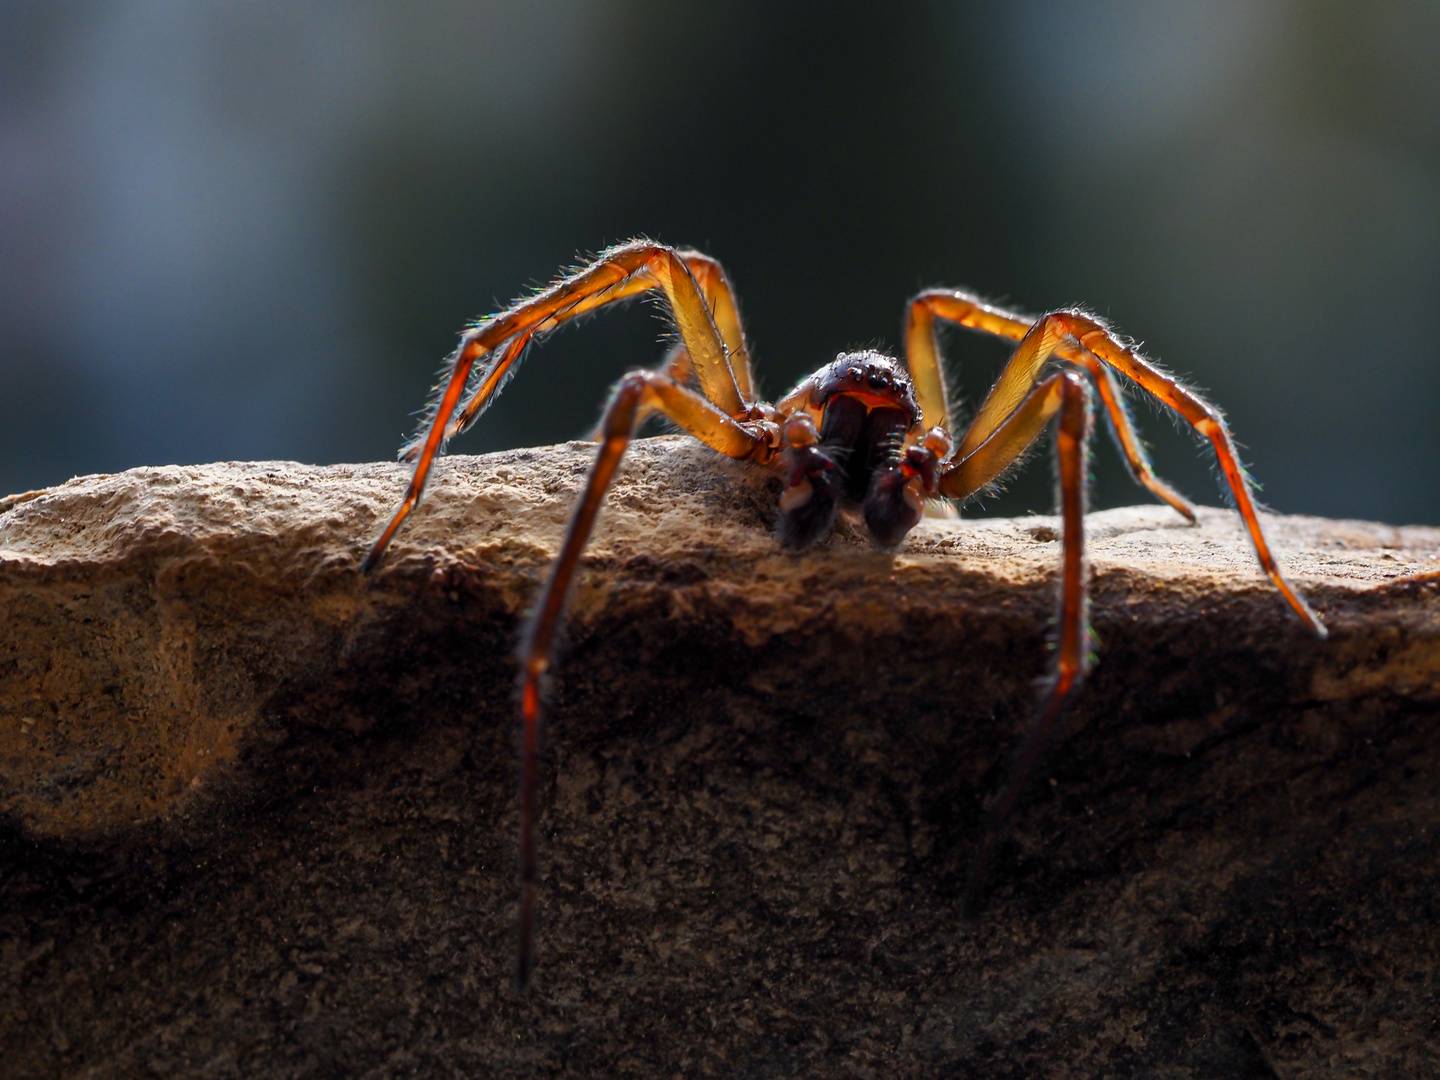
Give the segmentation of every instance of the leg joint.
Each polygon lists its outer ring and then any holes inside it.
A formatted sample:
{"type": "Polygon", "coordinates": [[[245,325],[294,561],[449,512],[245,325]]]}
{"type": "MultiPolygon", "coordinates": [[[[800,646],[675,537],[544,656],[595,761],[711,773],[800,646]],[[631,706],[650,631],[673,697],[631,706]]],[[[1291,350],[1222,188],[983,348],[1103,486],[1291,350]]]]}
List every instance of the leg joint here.
{"type": "Polygon", "coordinates": [[[1066,370],[1060,373],[1062,398],[1066,402],[1077,400],[1088,401],[1089,393],[1088,381],[1078,371],[1066,370]]]}

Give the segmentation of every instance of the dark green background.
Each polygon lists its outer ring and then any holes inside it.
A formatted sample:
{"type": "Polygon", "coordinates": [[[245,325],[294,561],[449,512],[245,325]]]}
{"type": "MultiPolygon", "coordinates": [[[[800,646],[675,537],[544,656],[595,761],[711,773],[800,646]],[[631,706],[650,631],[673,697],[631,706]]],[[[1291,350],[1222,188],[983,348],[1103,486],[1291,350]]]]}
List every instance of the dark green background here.
{"type": "MultiPolygon", "coordinates": [[[[903,300],[922,285],[963,284],[1033,311],[1078,302],[1100,311],[1224,405],[1271,506],[1286,511],[1440,523],[1440,367],[1436,358],[1440,287],[1440,7],[1432,3],[892,3],[869,12],[833,4],[381,4],[5,5],[0,25],[0,490],[27,489],[83,472],[228,458],[371,459],[393,455],[459,327],[589,251],[638,234],[706,249],[724,262],[740,292],[765,390],[776,393],[847,345],[898,343],[903,300]]],[[[501,403],[454,450],[468,452],[576,437],[594,420],[609,381],[660,354],[654,314],[638,308],[597,320],[533,355],[501,403]]],[[[1153,410],[1139,409],[1161,472],[1203,502],[1217,499],[1209,458],[1153,410]]],[[[972,405],[997,371],[1004,349],[960,338],[950,354],[972,405]]],[[[1038,462],[992,510],[1048,509],[1051,470],[1038,462]]],[[[1105,445],[1095,465],[1101,505],[1142,501],[1105,445]]]]}

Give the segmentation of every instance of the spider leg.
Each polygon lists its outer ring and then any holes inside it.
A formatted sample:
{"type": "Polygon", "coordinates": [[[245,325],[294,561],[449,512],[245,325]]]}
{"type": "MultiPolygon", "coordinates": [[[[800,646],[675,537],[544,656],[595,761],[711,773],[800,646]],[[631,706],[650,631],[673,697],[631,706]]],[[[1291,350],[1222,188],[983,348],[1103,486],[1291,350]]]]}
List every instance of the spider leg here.
{"type": "Polygon", "coordinates": [[[750,355],[736,299],[720,264],[712,258],[699,252],[687,249],[677,252],[693,275],[706,301],[718,330],[725,344],[733,376],[742,397],[747,402],[753,402],[756,398],[750,355]]]}
{"type": "Polygon", "coordinates": [[[642,371],[627,375],[618,383],[602,419],[600,448],[568,527],[564,540],[519,649],[522,684],[520,910],[517,982],[524,989],[534,965],[534,896],[537,873],[536,840],[542,679],[553,661],[554,643],[574,575],[605,495],[645,408],[659,411],[712,448],[730,457],[769,460],[778,439],[778,432],[739,422],[702,396],[661,373],[642,371]]]}
{"type": "Polygon", "coordinates": [[[946,471],[941,485],[952,497],[962,498],[984,487],[1034,443],[1057,412],[1056,439],[1063,537],[1057,652],[1040,707],[1026,736],[1013,773],[998,802],[994,805],[971,872],[966,906],[973,906],[984,883],[993,851],[1002,836],[1012,810],[1067,701],[1089,668],[1091,649],[1084,544],[1084,522],[1088,448],[1092,413],[1087,383],[1077,372],[1061,371],[1037,385],[978,449],[946,471]]]}
{"type": "MultiPolygon", "coordinates": [[[[1266,541],[1246,476],[1221,411],[1121,342],[1110,329],[1094,317],[1078,311],[1051,312],[1022,332],[1023,318],[986,306],[960,292],[948,295],[956,322],[990,333],[1021,338],[1020,346],[986,399],[956,452],[957,460],[991,436],[1052,355],[1083,366],[1093,373],[1107,368],[1121,373],[1181,416],[1195,430],[1210,441],[1248,533],[1262,569],[1308,629],[1318,637],[1327,637],[1327,630],[1303,598],[1287,583],[1266,541]]],[[[1128,440],[1121,436],[1122,446],[1130,445],[1141,456],[1128,458],[1149,488],[1194,521],[1193,510],[1151,474],[1132,429],[1128,440]]],[[[1110,412],[1111,422],[1120,430],[1130,430],[1123,412],[1110,412]]],[[[1097,379],[1102,398],[1109,406],[1105,379],[1097,379]]]]}
{"type": "MultiPolygon", "coordinates": [[[[726,343],[692,271],[681,253],[662,244],[637,240],[609,249],[592,264],[563,279],[543,291],[466,331],[450,361],[449,373],[428,420],[426,434],[406,456],[415,458],[416,468],[403,500],[360,566],[364,573],[375,567],[398,528],[419,501],[434,460],[440,452],[475,366],[483,357],[499,354],[484,370],[480,386],[465,405],[473,420],[507,379],[528,341],[585,312],[653,288],[663,291],[705,398],[731,417],[742,417],[749,409],[731,365],[726,343]]],[[[737,312],[732,330],[739,332],[737,312]]],[[[723,280],[716,264],[713,275],[723,280]]]]}
{"type": "MultiPolygon", "coordinates": [[[[694,383],[694,371],[687,351],[682,343],[674,343],[667,352],[662,362],[656,371],[682,385],[688,386],[694,383]]],[[[652,405],[642,403],[636,418],[635,427],[637,431],[649,418],[657,413],[658,409],[652,405]]],[[[598,442],[602,439],[603,418],[587,437],[587,441],[598,442]]]]}
{"type": "MultiPolygon", "coordinates": [[[[700,252],[684,250],[678,253],[694,275],[715,320],[716,326],[725,342],[732,373],[745,401],[753,402],[755,397],[749,351],[734,295],[718,262],[700,252]]],[[[671,346],[658,370],[684,385],[694,381],[694,368],[685,345],[681,342],[671,346]]],[[[637,428],[658,411],[652,406],[644,405],[636,420],[637,428]]],[[[600,441],[598,425],[590,441],[600,441]]]]}
{"type": "MultiPolygon", "coordinates": [[[[603,306],[622,301],[654,290],[658,286],[652,276],[637,274],[619,284],[590,296],[508,343],[492,371],[466,401],[460,412],[446,428],[445,441],[469,429],[493,399],[496,388],[505,381],[512,367],[536,334],[544,335],[565,322],[590,313],[603,306]]],[[[682,250],[676,253],[693,275],[724,343],[728,362],[742,398],[747,402],[753,401],[753,381],[747,344],[733,292],[718,261],[698,251],[682,250]]],[[[685,345],[682,341],[671,347],[660,369],[685,384],[695,377],[685,345]]],[[[407,449],[405,460],[413,460],[419,453],[418,442],[407,449]]]]}
{"type": "MultiPolygon", "coordinates": [[[[905,329],[907,359],[928,424],[929,409],[925,395],[929,393],[948,426],[948,402],[934,325],[937,317],[989,334],[1021,341],[1036,323],[1035,318],[1001,311],[966,294],[950,290],[928,290],[911,301],[905,329]]],[[[1062,342],[1053,349],[1056,356],[1086,368],[1094,378],[1112,430],[1133,479],[1191,521],[1196,521],[1194,510],[1186,500],[1155,475],[1144,446],[1129,415],[1123,391],[1108,368],[1094,356],[1068,342],[1062,342]]]]}
{"type": "Polygon", "coordinates": [[[1076,372],[1058,372],[1032,388],[1025,398],[984,442],[962,454],[958,450],[942,471],[939,483],[940,493],[947,498],[962,500],[982,490],[1018,460],[1040,437],[1048,423],[1063,406],[1065,389],[1072,381],[1083,382],[1076,372]]]}

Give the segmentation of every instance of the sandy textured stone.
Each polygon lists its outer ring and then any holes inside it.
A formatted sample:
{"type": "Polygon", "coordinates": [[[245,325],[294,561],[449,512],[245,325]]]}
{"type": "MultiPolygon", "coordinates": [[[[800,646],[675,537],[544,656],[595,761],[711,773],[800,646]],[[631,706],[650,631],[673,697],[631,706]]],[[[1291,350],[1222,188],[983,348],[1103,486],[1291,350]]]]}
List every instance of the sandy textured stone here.
{"type": "Polygon", "coordinates": [[[402,467],[245,463],[132,470],[0,502],[0,968],[6,989],[0,1044],[19,1075],[908,1075],[1423,1076],[1440,1069],[1440,890],[1434,721],[1440,706],[1440,530],[1297,518],[1267,518],[1272,542],[1334,632],[1311,640],[1260,576],[1234,515],[1208,509],[1194,528],[1160,506],[1102,512],[1089,519],[1100,662],[1020,811],[980,915],[960,917],[967,860],[1034,700],[1059,553],[1054,519],[925,521],[896,555],[872,550],[853,529],[801,557],[782,551],[772,532],[774,478],[671,438],[636,444],[581,573],[550,716],[540,976],[528,998],[511,994],[514,801],[513,643],[591,456],[582,445],[444,460],[424,505],[370,580],[355,566],[405,484],[402,467]]]}

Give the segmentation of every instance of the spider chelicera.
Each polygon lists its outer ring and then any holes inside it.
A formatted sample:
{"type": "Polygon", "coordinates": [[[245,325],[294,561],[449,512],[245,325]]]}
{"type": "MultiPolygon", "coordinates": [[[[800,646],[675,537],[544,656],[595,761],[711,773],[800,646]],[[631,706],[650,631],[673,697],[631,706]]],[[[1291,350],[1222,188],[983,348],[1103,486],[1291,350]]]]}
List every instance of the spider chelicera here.
{"type": "Polygon", "coordinates": [[[617,382],[597,432],[598,454],[519,650],[522,697],[519,982],[523,988],[532,970],[541,692],[572,579],[607,489],[639,424],[657,412],[719,453],[775,468],[783,478],[777,527],[784,545],[801,549],[827,537],[838,512],[858,510],[877,546],[898,547],[929,505],[960,502],[989,489],[1055,421],[1063,539],[1056,651],[1036,716],[977,853],[971,885],[982,880],[991,850],[1063,707],[1086,673],[1090,656],[1083,532],[1092,381],[1135,480],[1193,522],[1192,506],[1155,476],[1127,412],[1117,372],[1165,404],[1211,443],[1264,572],[1308,629],[1323,638],[1326,628],[1281,574],[1262,531],[1245,473],[1220,410],[1149,362],[1094,315],[1070,308],[1035,318],[1000,309],[960,290],[928,289],[909,301],[905,323],[905,363],[869,349],[839,355],[774,404],[758,401],[736,299],[718,262],[700,253],[638,239],[612,248],[558,282],[465,330],[419,436],[400,453],[416,467],[405,497],[361,565],[366,573],[376,565],[399,527],[418,503],[434,460],[449,438],[471,426],[507,382],[528,347],[565,323],[619,301],[658,291],[667,304],[680,338],[659,369],[632,371],[617,382]],[[937,318],[1020,343],[970,423],[956,441],[935,330],[937,318]]]}

